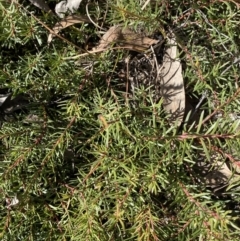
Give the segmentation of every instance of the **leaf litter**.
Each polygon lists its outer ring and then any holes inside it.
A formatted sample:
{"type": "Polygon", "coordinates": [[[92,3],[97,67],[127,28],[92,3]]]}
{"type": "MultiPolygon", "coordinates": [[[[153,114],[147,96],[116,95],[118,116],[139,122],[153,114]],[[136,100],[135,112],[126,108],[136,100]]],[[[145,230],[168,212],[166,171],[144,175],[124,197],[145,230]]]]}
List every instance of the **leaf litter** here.
{"type": "Polygon", "coordinates": [[[68,16],[59,22],[57,22],[53,28],[53,32],[48,35],[48,41],[47,39],[48,44],[50,44],[54,36],[55,35],[57,34],[63,29],[78,23],[90,22],[88,18],[84,16],[75,15],[72,15],[68,16]]]}
{"type": "Polygon", "coordinates": [[[161,86],[160,91],[163,98],[163,106],[166,111],[170,114],[170,122],[177,122],[178,127],[182,122],[184,116],[185,110],[185,94],[184,83],[182,73],[182,66],[178,54],[176,38],[172,33],[172,36],[168,38],[168,43],[169,47],[167,47],[166,51],[163,57],[163,61],[161,75],[161,82],[160,80],[161,86]]]}
{"type": "Polygon", "coordinates": [[[29,0],[33,5],[37,7],[46,12],[51,12],[51,10],[48,4],[43,0],[29,0]]]}

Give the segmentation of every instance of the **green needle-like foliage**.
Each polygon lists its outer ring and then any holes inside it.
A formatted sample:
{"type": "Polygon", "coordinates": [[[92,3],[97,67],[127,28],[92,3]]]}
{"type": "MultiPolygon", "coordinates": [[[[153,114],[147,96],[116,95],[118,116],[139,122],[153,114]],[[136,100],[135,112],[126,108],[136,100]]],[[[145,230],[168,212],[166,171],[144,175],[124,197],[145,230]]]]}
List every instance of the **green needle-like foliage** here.
{"type": "MultiPolygon", "coordinates": [[[[236,1],[197,1],[159,0],[151,1],[142,9],[146,1],[138,0],[90,1],[88,11],[94,21],[105,29],[117,24],[130,26],[138,32],[140,27],[149,37],[157,33],[163,36],[171,30],[176,34],[183,70],[185,90],[188,104],[192,105],[192,100],[199,100],[205,91],[209,94],[201,106],[194,121],[185,120],[179,128],[170,124],[162,106],[162,99],[155,104],[147,89],[141,88],[135,92],[134,101],[127,95],[125,85],[118,77],[118,66],[129,51],[122,49],[105,51],[81,57],[77,60],[68,58],[77,55],[89,44],[96,47],[102,33],[93,23],[79,23],[62,30],[48,46],[47,39],[49,32],[59,19],[54,14],[42,12],[28,1],[0,1],[0,94],[12,93],[12,99],[21,95],[26,104],[15,111],[6,113],[0,105],[0,199],[0,240],[7,241],[21,240],[44,241],[48,240],[95,241],[177,241],[240,240],[240,222],[239,218],[240,204],[239,180],[237,171],[230,168],[233,174],[232,178],[215,189],[203,177],[211,171],[215,162],[240,164],[240,141],[239,120],[231,118],[240,113],[239,96],[239,49],[240,3],[236,1]],[[198,161],[210,165],[204,174],[195,166],[198,161]]],[[[83,1],[77,14],[85,15],[87,1],[83,1]]],[[[56,1],[46,1],[53,10],[56,1]]]]}

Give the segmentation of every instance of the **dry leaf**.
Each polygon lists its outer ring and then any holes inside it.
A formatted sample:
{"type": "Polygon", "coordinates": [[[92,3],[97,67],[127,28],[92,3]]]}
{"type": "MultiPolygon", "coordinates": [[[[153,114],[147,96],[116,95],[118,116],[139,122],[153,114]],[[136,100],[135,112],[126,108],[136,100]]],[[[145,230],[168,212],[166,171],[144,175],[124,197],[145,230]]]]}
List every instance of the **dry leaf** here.
{"type": "Polygon", "coordinates": [[[5,95],[0,95],[0,107],[4,108],[4,107],[11,99],[12,94],[7,94],[5,95]]]}
{"type": "Polygon", "coordinates": [[[136,33],[128,28],[123,28],[125,29],[122,29],[119,41],[123,46],[132,50],[141,51],[143,51],[149,48],[151,45],[156,44],[160,41],[153,39],[147,37],[140,33],[136,33]]]}
{"type": "Polygon", "coordinates": [[[113,26],[103,35],[98,46],[94,50],[99,50],[107,48],[110,44],[116,43],[120,45],[121,47],[136,51],[142,52],[148,48],[153,44],[159,43],[158,42],[158,40],[155,40],[144,36],[143,34],[137,33],[132,30],[128,28],[124,28],[120,26],[113,26]]]}
{"type": "Polygon", "coordinates": [[[49,12],[51,12],[51,10],[48,5],[44,0],[29,0],[32,4],[44,11],[49,12]]]}
{"type": "Polygon", "coordinates": [[[19,204],[19,198],[18,200],[17,196],[12,197],[14,198],[6,198],[5,202],[6,200],[6,207],[7,209],[11,209],[12,206],[17,206],[15,205],[19,204]]]}
{"type": "Polygon", "coordinates": [[[64,18],[66,12],[71,11],[69,12],[73,13],[78,9],[80,4],[82,0],[68,0],[66,1],[62,1],[57,4],[56,3],[55,10],[56,14],[61,18],[64,18]]]}
{"type": "Polygon", "coordinates": [[[234,185],[240,181],[240,176],[236,174],[235,170],[230,170],[228,166],[225,162],[217,161],[215,165],[216,165],[214,170],[210,171],[205,177],[206,185],[212,188],[213,188],[215,193],[222,193],[225,189],[226,187],[231,188],[231,185],[234,185]]]}
{"type": "Polygon", "coordinates": [[[53,28],[53,32],[49,34],[48,39],[48,45],[51,42],[55,34],[57,34],[63,29],[75,24],[85,22],[90,22],[88,18],[84,16],[72,15],[70,16],[69,16],[59,22],[57,22],[53,28]]]}
{"type": "Polygon", "coordinates": [[[210,187],[214,187],[222,184],[227,183],[227,181],[231,178],[233,174],[228,167],[226,163],[223,163],[219,161],[217,161],[215,165],[215,169],[211,171],[205,176],[206,184],[212,186],[210,187]]]}
{"type": "Polygon", "coordinates": [[[118,26],[114,26],[110,28],[102,37],[100,41],[98,46],[94,49],[97,50],[104,49],[108,47],[111,43],[115,42],[119,37],[121,30],[122,29],[118,26]]]}
{"type": "Polygon", "coordinates": [[[28,101],[24,96],[20,94],[16,96],[12,99],[12,94],[10,94],[4,102],[0,106],[3,113],[8,114],[12,113],[17,110],[24,108],[28,103],[28,101]]]}
{"type": "Polygon", "coordinates": [[[182,73],[182,68],[180,60],[178,57],[177,45],[175,37],[173,37],[168,39],[168,43],[169,47],[167,48],[163,58],[163,62],[161,72],[161,89],[160,91],[163,98],[163,104],[164,108],[170,115],[170,122],[173,123],[177,122],[178,127],[182,122],[185,110],[185,94],[183,78],[182,73]]]}
{"type": "Polygon", "coordinates": [[[209,162],[205,162],[201,160],[196,161],[196,164],[194,168],[197,172],[199,175],[200,181],[204,183],[208,187],[212,188],[215,194],[220,194],[224,192],[225,188],[234,183],[237,181],[239,182],[240,176],[235,174],[235,170],[228,166],[229,163],[225,162],[226,161],[222,159],[222,155],[219,153],[213,153],[211,156],[211,161],[209,162]]]}

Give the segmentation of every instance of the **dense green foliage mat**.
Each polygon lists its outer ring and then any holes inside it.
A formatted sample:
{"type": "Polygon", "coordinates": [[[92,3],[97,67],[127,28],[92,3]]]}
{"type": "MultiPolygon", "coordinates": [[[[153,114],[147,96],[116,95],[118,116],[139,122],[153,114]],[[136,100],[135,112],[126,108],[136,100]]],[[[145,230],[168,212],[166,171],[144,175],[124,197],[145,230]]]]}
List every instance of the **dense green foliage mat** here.
{"type": "Polygon", "coordinates": [[[157,0],[153,1],[129,0],[83,1],[77,11],[78,16],[91,16],[92,22],[79,22],[60,31],[48,45],[47,40],[51,30],[60,19],[54,13],[55,1],[46,1],[52,11],[47,13],[26,1],[15,1],[5,0],[0,2],[0,173],[0,239],[4,241],[11,240],[85,240],[93,241],[142,240],[195,241],[222,240],[240,240],[239,203],[240,199],[238,171],[240,147],[240,136],[238,115],[240,111],[239,98],[239,49],[240,3],[236,1],[199,1],[157,0]],[[172,31],[176,36],[183,72],[184,85],[186,96],[186,115],[180,127],[171,124],[162,106],[162,100],[154,101],[148,91],[142,87],[136,90],[134,99],[127,94],[125,83],[118,75],[126,55],[137,56],[128,49],[112,48],[93,54],[86,54],[99,44],[104,31],[117,24],[127,26],[154,39],[164,39],[172,31]],[[190,120],[189,110],[196,110],[195,117],[190,120]],[[224,172],[213,170],[217,163],[224,172]],[[205,100],[197,106],[203,95],[205,100]],[[71,58],[78,55],[83,57],[71,58]]]}

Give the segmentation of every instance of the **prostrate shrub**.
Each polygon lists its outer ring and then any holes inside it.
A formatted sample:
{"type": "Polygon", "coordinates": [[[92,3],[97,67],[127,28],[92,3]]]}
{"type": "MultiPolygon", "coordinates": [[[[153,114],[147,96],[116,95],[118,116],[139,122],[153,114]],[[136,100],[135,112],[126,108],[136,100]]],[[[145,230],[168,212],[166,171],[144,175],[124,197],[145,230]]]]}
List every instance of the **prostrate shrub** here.
{"type": "Polygon", "coordinates": [[[239,44],[240,4],[236,1],[182,1],[178,0],[140,1],[117,0],[113,1],[83,1],[72,17],[68,11],[64,20],[54,14],[55,1],[46,1],[51,10],[47,13],[26,1],[0,1],[0,52],[0,141],[0,192],[2,202],[0,216],[0,240],[84,240],[94,241],[161,240],[176,241],[239,240],[239,200],[239,154],[240,150],[239,111],[239,44]],[[172,33],[176,38],[181,63],[186,98],[184,118],[179,125],[173,123],[164,108],[164,98],[155,98],[160,81],[155,83],[153,76],[160,73],[164,55],[169,47],[167,40],[172,33]],[[115,24],[153,40],[161,41],[161,45],[152,45],[145,49],[134,49],[132,40],[125,36],[124,41],[118,36],[104,49],[97,49],[105,33],[115,24]],[[50,32],[54,37],[48,43],[50,32]],[[132,81],[141,78],[141,83],[132,81]]]}

